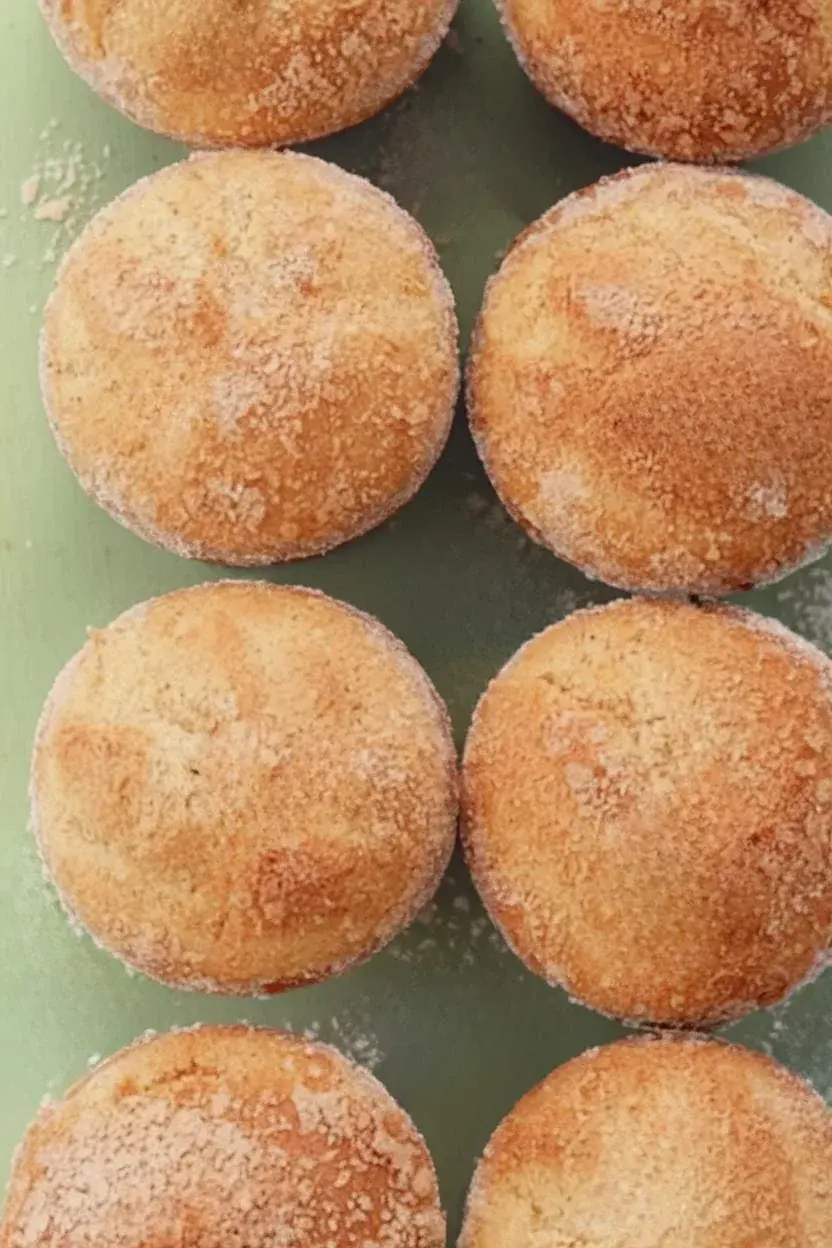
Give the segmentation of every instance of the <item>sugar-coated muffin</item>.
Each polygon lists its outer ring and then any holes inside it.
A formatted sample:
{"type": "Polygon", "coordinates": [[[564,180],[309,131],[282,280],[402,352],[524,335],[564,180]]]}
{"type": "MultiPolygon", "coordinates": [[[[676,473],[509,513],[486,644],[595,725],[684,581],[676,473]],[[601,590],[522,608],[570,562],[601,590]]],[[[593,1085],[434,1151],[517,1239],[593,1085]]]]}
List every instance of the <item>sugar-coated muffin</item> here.
{"type": "Polygon", "coordinates": [[[312,590],[243,581],[217,582],[178,591],[136,607],[91,636],[58,677],[43,710],[36,736],[31,779],[32,824],[44,861],[68,911],[100,944],[146,974],[174,986],[237,994],[273,992],[333,975],[370,956],[409,922],[437,887],[454,845],[457,802],[455,753],[445,708],[420,665],[378,621],[312,590]]]}
{"type": "Polygon", "coordinates": [[[414,83],[427,66],[448,31],[457,0],[279,0],[234,0],[181,0],[160,5],[156,0],[105,0],[91,5],[87,0],[40,0],[49,29],[72,68],[105,100],[142,126],[197,147],[276,145],[301,142],[344,129],[377,113],[414,83]]]}
{"type": "Polygon", "coordinates": [[[629,1022],[708,1027],[774,1002],[826,964],[832,932],[832,661],[776,622],[727,605],[702,607],[676,601],[624,599],[575,613],[526,643],[490,685],[474,714],[463,761],[463,833],[473,877],[491,915],[516,952],[532,970],[597,1010],[629,1022]]]}
{"type": "Polygon", "coordinates": [[[832,5],[829,0],[768,0],[763,6],[754,0],[662,0],[631,0],[625,5],[609,5],[596,0],[496,0],[520,63],[543,95],[593,134],[636,152],[686,161],[741,160],[802,141],[832,122],[832,5]]]}
{"type": "Polygon", "coordinates": [[[284,1032],[238,1026],[197,1028],[144,1039],[106,1060],[58,1101],[41,1110],[16,1155],[0,1230],[0,1248],[87,1248],[111,1244],[122,1248],[224,1248],[289,1248],[445,1248],[444,1222],[434,1169],[426,1145],[411,1120],[376,1079],[329,1047],[308,1042],[284,1032]]]}
{"type": "Polygon", "coordinates": [[[45,313],[41,350],[43,395],[57,441],[84,488],[114,517],[144,538],[182,555],[232,564],[255,565],[319,554],[378,525],[416,493],[441,452],[450,429],[458,387],[457,329],[451,293],[431,244],[417,223],[386,194],[332,164],[297,153],[225,152],[191,158],[141,181],[97,215],[66,256],[45,313]]]}
{"type": "Polygon", "coordinates": [[[832,1241],[832,1114],[810,1086],[771,1059],[740,1047],[699,1039],[641,1038],[590,1051],[559,1068],[523,1098],[498,1127],[488,1145],[472,1185],[460,1248],[537,1248],[542,1244],[586,1248],[826,1248],[832,1241]]]}
{"type": "Polygon", "coordinates": [[[468,412],[484,464],[505,506],[535,539],[597,578],[623,588],[720,594],[776,579],[823,551],[832,531],[832,217],[794,192],[758,176],[657,164],[626,171],[566,198],[521,235],[488,287],[470,360],[468,412]]]}

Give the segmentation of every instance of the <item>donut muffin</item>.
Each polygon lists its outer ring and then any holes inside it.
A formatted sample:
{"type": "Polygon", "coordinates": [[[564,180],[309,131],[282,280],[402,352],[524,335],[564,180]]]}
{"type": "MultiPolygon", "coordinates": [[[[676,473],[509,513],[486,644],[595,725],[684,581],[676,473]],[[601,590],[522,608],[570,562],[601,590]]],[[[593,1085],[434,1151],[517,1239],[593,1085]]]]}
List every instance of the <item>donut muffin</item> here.
{"type": "Polygon", "coordinates": [[[294,153],[230,152],[200,156],[143,179],[98,215],[66,255],[45,313],[41,350],[43,398],[57,441],[82,485],[102,507],[136,533],[183,556],[252,566],[318,554],[378,525],[417,492],[447,440],[458,388],[457,332],[452,296],[426,234],[389,196],[332,164],[294,153]]]}
{"type": "Polygon", "coordinates": [[[832,3],[828,0],[768,0],[764,5],[752,0],[667,0],[660,4],[639,0],[614,5],[595,0],[497,0],[503,20],[521,64],[543,95],[593,134],[633,151],[687,161],[742,160],[801,141],[832,122],[832,3]]]}
{"type": "Polygon", "coordinates": [[[344,129],[380,111],[419,77],[442,42],[456,7],[456,0],[283,0],[278,4],[263,0],[184,0],[161,5],[155,0],[40,0],[50,31],[70,65],[102,98],[141,125],[194,146],[249,146],[297,143],[344,129]]]}
{"type": "Polygon", "coordinates": [[[832,935],[832,662],[774,621],[731,607],[633,599],[575,613],[526,643],[486,690],[474,715],[463,762],[463,815],[466,850],[475,881],[495,923],[530,969],[601,1012],[631,1022],[677,1026],[714,1025],[776,1001],[825,964],[832,935]]]}
{"type": "Polygon", "coordinates": [[[172,593],[136,607],[102,630],[92,630],[85,646],[64,668],[46,701],[37,732],[31,776],[32,824],[44,861],[70,914],[103,946],[152,978],[180,987],[237,994],[266,993],[322,979],[367,958],[406,925],[435,891],[454,846],[457,801],[455,755],[445,708],[420,665],[378,621],[314,591],[255,582],[216,582],[172,593]]]}
{"type": "Polygon", "coordinates": [[[426,1145],[407,1115],[375,1079],[330,1048],[285,1033],[241,1027],[204,1027],[145,1039],[110,1058],[70,1090],[64,1099],[42,1110],[17,1152],[0,1231],[0,1248],[84,1248],[106,1244],[126,1248],[224,1248],[232,1244],[245,1248],[301,1244],[306,1248],[445,1248],[444,1224],[434,1170],[426,1145]]]}
{"type": "Polygon", "coordinates": [[[602,181],[560,202],[521,236],[488,287],[472,352],[469,381],[470,421],[484,464],[505,506],[535,539],[595,577],[622,588],[722,594],[775,579],[822,552],[832,533],[832,218],[797,194],[758,176],[652,164],[602,181]]]}
{"type": "Polygon", "coordinates": [[[821,1248],[832,1244],[832,1117],[820,1097],[807,1084],[767,1057],[735,1046],[702,1040],[641,1038],[593,1050],[560,1067],[521,1100],[492,1135],[472,1185],[460,1248],[536,1248],[543,1244],[567,1248],[821,1248]]]}

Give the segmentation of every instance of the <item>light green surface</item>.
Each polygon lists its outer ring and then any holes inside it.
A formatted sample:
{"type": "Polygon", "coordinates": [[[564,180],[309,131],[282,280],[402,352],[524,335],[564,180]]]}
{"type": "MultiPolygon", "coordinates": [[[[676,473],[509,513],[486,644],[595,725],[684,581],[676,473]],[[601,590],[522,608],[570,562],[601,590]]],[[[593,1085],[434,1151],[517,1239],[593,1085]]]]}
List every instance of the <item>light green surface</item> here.
{"type": "MultiPolygon", "coordinates": [[[[64,144],[78,145],[81,182],[68,193],[79,206],[77,223],[136,178],[179,156],[181,149],[140,132],[97,100],[67,70],[48,38],[32,0],[3,0],[0,32],[0,210],[0,272],[2,415],[0,422],[0,744],[2,795],[0,841],[0,1183],[15,1144],[44,1094],[57,1092],[84,1070],[91,1055],[108,1053],[148,1028],[236,1018],[314,1029],[352,1052],[384,1057],[376,1071],[414,1115],[435,1155],[454,1232],[475,1157],[495,1124],[519,1094],[556,1064],[619,1030],[527,975],[493,936],[458,864],[440,898],[439,912],[361,970],[332,983],[266,1002],[230,1001],[176,993],[127,976],[119,964],[72,934],[42,880],[26,829],[26,773],[37,710],[60,664],[81,644],[87,624],[103,624],[139,599],[216,575],[216,570],[161,554],[120,529],[83,496],[52,444],[37,391],[36,346],[40,309],[56,270],[48,250],[56,233],[58,254],[75,230],[40,222],[20,201],[20,186],[48,154],[64,156],[64,144]]],[[[458,297],[464,339],[468,334],[486,278],[513,235],[559,197],[628,162],[624,155],[589,138],[539,100],[516,66],[487,0],[465,0],[453,39],[415,92],[375,122],[313,148],[390,189],[433,234],[458,297]]],[[[334,554],[276,571],[273,578],[318,586],[379,615],[422,660],[449,702],[460,741],[472,706],[487,680],[524,638],[577,605],[610,596],[526,541],[503,514],[484,480],[460,419],[450,447],[424,491],[390,525],[334,554]]],[[[832,974],[798,994],[786,1009],[752,1018],[732,1034],[775,1053],[832,1095],[832,974]]],[[[827,563],[746,600],[832,648],[832,565],[827,563]]],[[[832,209],[832,134],[758,166],[832,209]]]]}

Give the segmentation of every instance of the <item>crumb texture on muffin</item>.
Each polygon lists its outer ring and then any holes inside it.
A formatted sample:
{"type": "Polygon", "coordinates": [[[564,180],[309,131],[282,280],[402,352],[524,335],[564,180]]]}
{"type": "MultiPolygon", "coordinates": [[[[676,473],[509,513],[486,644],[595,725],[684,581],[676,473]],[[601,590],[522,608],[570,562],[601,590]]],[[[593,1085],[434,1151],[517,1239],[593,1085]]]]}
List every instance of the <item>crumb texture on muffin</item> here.
{"type": "Polygon", "coordinates": [[[60,675],[43,709],[32,762],[32,822],[42,854],[68,910],[101,944],[155,979],[192,988],[236,993],[267,992],[322,978],[368,956],[405,926],[436,889],[453,847],[456,820],[456,757],[444,706],[417,661],[376,621],[317,592],[254,582],[219,582],[173,593],[133,609],[91,637],[60,675]]]}
{"type": "Polygon", "coordinates": [[[446,1239],[435,1174],[426,1145],[407,1115],[377,1081],[333,1050],[280,1032],[234,1027],[206,1027],[147,1039],[109,1059],[58,1102],[42,1109],[16,1156],[0,1231],[1,1248],[172,1248],[227,1248],[232,1244],[247,1248],[443,1248],[446,1239]]]}
{"type": "Polygon", "coordinates": [[[412,217],[369,183],[321,160],[293,153],[231,152],[195,157],[142,180],[99,214],[67,254],[45,313],[41,352],[43,396],[56,439],[83,486],[105,509],[144,538],[187,556],[251,566],[320,553],[379,524],[417,492],[448,438],[458,387],[457,334],[452,295],[427,237],[412,217]]]}
{"type": "Polygon", "coordinates": [[[460,1248],[710,1248],[826,1248],[832,1240],[832,1115],[810,1086],[767,1057],[735,1046],[700,1040],[628,1040],[588,1052],[556,1070],[519,1102],[491,1138],[472,1185],[460,1248]]]}
{"type": "Polygon", "coordinates": [[[774,622],[735,608],[632,599],[576,613],[527,642],[491,684],[475,713],[463,761],[463,818],[465,843],[474,878],[494,920],[531,969],[598,1010],[624,1020],[681,1026],[712,1025],[776,1001],[826,962],[832,929],[832,664],[818,651],[774,622]]]}
{"type": "Polygon", "coordinates": [[[423,72],[448,31],[457,0],[234,0],[181,0],[163,4],[150,0],[40,0],[51,32],[73,69],[109,103],[141,125],[194,146],[248,146],[296,143],[338,131],[370,117],[400,95],[423,72]]]}
{"type": "Polygon", "coordinates": [[[472,428],[487,469],[506,507],[538,541],[603,581],[626,589],[673,590],[719,594],[770,581],[820,553],[832,533],[832,218],[801,196],[766,179],[728,172],[655,164],[630,170],[577,193],[551,209],[516,242],[487,291],[471,358],[468,399],[472,428]]]}
{"type": "Polygon", "coordinates": [[[528,75],[547,99],[597,136],[633,151],[685,161],[740,160],[800,142],[832,122],[832,4],[825,0],[675,0],[659,4],[644,0],[615,4],[605,0],[497,0],[511,40],[528,75]]]}

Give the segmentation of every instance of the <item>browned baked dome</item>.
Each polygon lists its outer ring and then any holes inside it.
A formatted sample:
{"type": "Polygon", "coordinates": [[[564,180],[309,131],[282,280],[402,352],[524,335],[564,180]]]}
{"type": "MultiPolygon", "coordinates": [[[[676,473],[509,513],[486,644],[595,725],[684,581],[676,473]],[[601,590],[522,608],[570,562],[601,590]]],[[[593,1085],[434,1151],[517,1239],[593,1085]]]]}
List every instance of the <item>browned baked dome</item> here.
{"type": "Polygon", "coordinates": [[[185,556],[251,565],[318,554],[381,523],[416,492],[439,456],[450,428],[458,387],[457,335],[452,296],[426,234],[389,196],[332,164],[294,153],[227,152],[190,159],[139,182],[99,214],[68,252],[46,310],[42,338],[42,389],[55,436],[82,485],[107,511],[141,536],[185,556]]]}
{"type": "Polygon", "coordinates": [[[303,1244],[303,1248],[444,1248],[444,1223],[434,1169],[426,1145],[408,1116],[373,1077],[326,1046],[309,1043],[287,1033],[243,1027],[205,1027],[146,1039],[110,1058],[37,1117],[17,1154],[0,1229],[0,1248],[225,1248],[279,1248],[303,1244]]]}
{"type": "Polygon", "coordinates": [[[653,164],[602,181],[555,206],[519,238],[488,288],[472,353],[469,380],[469,417],[485,466],[504,504],[538,541],[603,581],[628,589],[683,590],[717,595],[777,578],[821,552],[832,534],[832,216],[770,180],[728,172],[653,164]]]}
{"type": "Polygon", "coordinates": [[[802,141],[832,121],[832,2],[826,0],[688,0],[629,0],[626,5],[594,0],[497,0],[507,30],[525,71],[545,97],[595,135],[633,151],[687,161],[741,160],[802,141]]]}
{"type": "Polygon", "coordinates": [[[526,643],[488,688],[475,712],[463,762],[463,828],[472,875],[494,920],[529,968],[604,1013],[631,1021],[676,1025],[712,1025],[773,1002],[825,964],[832,935],[832,662],[775,622],[735,608],[633,599],[575,613],[526,643]]]}
{"type": "Polygon", "coordinates": [[[32,822],[41,852],[68,910],[102,945],[153,978],[182,987],[230,993],[270,992],[323,978],[368,957],[407,924],[436,889],[454,845],[456,820],[456,761],[446,711],[421,666],[379,622],[318,592],[255,582],[216,582],[166,595],[134,608],[91,637],[58,677],[41,715],[32,763],[32,822]]]}
{"type": "Polygon", "coordinates": [[[183,0],[162,4],[152,0],[40,0],[48,26],[70,65],[99,95],[138,124],[195,146],[274,145],[300,142],[344,129],[380,111],[419,77],[442,42],[456,7],[456,0],[246,0],[183,0]]]}
{"type": "Polygon", "coordinates": [[[629,1040],[591,1051],[560,1067],[521,1100],[493,1134],[473,1182],[460,1248],[648,1248],[827,1248],[832,1241],[832,1114],[810,1086],[768,1058],[739,1047],[701,1040],[669,1038],[629,1040]]]}

